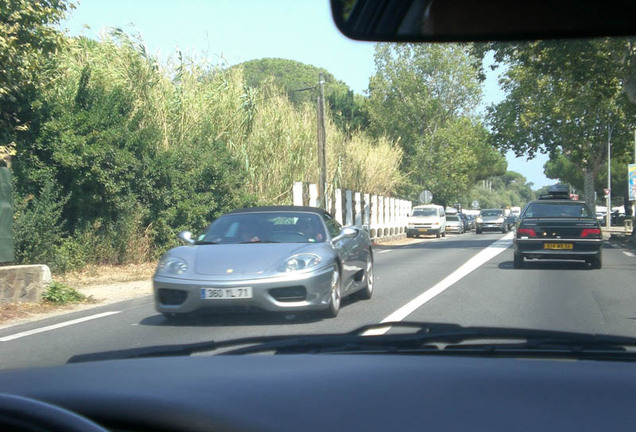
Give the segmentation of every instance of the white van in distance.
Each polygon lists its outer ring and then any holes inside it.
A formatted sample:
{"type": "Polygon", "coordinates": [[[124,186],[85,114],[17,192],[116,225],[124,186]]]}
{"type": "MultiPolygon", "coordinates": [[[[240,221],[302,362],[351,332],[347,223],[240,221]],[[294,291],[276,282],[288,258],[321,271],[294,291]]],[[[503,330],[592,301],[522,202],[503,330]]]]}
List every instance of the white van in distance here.
{"type": "Polygon", "coordinates": [[[430,235],[435,234],[438,239],[441,236],[445,236],[446,224],[446,216],[444,208],[440,205],[422,205],[413,207],[412,212],[407,221],[407,237],[413,237],[421,235],[430,235]]]}

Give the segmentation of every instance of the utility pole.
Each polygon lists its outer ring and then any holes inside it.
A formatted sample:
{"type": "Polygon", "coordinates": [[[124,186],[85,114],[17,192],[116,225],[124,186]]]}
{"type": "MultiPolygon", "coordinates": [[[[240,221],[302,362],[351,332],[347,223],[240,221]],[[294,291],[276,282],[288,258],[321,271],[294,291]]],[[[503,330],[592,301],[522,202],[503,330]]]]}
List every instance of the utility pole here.
{"type": "Polygon", "coordinates": [[[317,128],[319,171],[319,183],[318,187],[319,199],[319,208],[327,209],[326,200],[326,136],[325,115],[324,84],[323,74],[322,71],[319,75],[319,94],[317,104],[317,128]]]}
{"type": "Polygon", "coordinates": [[[611,224],[611,136],[612,130],[610,125],[608,125],[608,187],[607,185],[608,192],[606,200],[606,208],[607,206],[606,215],[606,227],[609,231],[611,224]]]}

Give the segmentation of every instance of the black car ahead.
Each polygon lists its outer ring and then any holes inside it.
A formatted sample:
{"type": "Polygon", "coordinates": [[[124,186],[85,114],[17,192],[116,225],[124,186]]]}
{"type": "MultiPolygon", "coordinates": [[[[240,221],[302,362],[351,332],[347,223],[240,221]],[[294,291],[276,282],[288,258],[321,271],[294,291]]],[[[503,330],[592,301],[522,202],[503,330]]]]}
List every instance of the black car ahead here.
{"type": "Polygon", "coordinates": [[[534,259],[583,260],[591,264],[592,268],[598,269],[602,268],[602,233],[595,214],[584,202],[572,200],[562,194],[554,193],[531,202],[524,209],[519,220],[514,241],[514,268],[523,268],[525,258],[534,259]]]}

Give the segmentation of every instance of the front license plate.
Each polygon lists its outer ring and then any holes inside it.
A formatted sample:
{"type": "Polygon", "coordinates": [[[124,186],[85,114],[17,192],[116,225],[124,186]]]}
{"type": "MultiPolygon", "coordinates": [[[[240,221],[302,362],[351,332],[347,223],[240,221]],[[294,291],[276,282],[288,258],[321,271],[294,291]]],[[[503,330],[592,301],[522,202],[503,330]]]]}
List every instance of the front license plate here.
{"type": "Polygon", "coordinates": [[[573,249],[573,244],[569,243],[545,243],[544,245],[544,249],[550,249],[557,250],[566,249],[568,250],[573,249]]]}
{"type": "Polygon", "coordinates": [[[236,299],[253,298],[252,287],[239,287],[237,288],[201,288],[201,298],[204,299],[214,300],[215,299],[236,299]]]}
{"type": "Polygon", "coordinates": [[[420,229],[417,231],[424,233],[428,232],[428,229],[420,229]]]}

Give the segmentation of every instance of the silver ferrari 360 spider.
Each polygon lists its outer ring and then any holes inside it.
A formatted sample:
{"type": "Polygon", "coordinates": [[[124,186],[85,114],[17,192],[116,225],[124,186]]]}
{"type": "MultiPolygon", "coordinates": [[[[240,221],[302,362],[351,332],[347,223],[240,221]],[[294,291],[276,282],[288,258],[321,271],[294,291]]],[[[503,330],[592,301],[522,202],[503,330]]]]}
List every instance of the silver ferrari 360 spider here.
{"type": "Polygon", "coordinates": [[[195,238],[187,231],[181,232],[178,237],[186,244],[169,250],[161,259],[152,278],[156,309],[168,318],[177,318],[200,309],[248,310],[252,309],[281,312],[319,311],[326,317],[337,317],[343,297],[356,293],[363,299],[370,299],[373,291],[373,258],[370,238],[365,230],[354,227],[343,227],[327,212],[318,208],[282,206],[278,207],[257,207],[232,211],[220,217],[195,238]]]}

